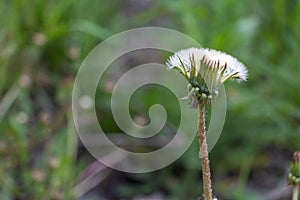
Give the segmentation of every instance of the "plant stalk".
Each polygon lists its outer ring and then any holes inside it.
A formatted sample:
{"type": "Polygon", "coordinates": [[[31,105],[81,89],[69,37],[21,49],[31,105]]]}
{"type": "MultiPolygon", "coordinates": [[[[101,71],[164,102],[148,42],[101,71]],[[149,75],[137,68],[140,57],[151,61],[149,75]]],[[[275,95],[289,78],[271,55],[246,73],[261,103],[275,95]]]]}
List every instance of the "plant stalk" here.
{"type": "Polygon", "coordinates": [[[300,186],[296,185],[295,184],[293,191],[293,200],[298,200],[298,187],[300,186]]]}
{"type": "Polygon", "coordinates": [[[212,191],[211,176],[209,164],[209,160],[207,146],[206,132],[205,125],[205,107],[206,103],[205,100],[199,100],[198,107],[198,129],[199,139],[200,151],[202,166],[203,186],[204,200],[212,200],[212,191]]]}

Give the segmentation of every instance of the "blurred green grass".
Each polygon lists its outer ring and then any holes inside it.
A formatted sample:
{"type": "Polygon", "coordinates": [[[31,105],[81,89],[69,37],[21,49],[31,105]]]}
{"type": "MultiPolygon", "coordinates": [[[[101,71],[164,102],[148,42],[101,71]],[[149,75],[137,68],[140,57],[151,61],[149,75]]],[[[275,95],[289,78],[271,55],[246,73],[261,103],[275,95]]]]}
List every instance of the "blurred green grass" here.
{"type": "MultiPolygon", "coordinates": [[[[73,188],[81,172],[90,160],[77,154],[78,147],[70,113],[71,94],[73,81],[80,64],[91,49],[100,42],[115,33],[131,28],[145,26],[160,26],[180,31],[192,37],[205,47],[217,49],[230,53],[242,61],[249,69],[249,81],[243,84],[227,84],[228,109],[225,127],[220,139],[210,155],[215,185],[215,192],[225,199],[259,199],[263,190],[257,191],[248,191],[249,182],[255,182],[255,174],[266,166],[273,165],[274,154],[280,153],[287,156],[300,147],[300,96],[299,92],[300,78],[300,2],[296,0],[252,1],[217,0],[213,1],[202,0],[172,1],[123,1],[119,0],[105,1],[75,1],[69,0],[51,1],[34,0],[30,2],[19,0],[1,1],[0,8],[3,17],[0,18],[0,189],[1,199],[74,199],[73,188]]],[[[154,178],[156,173],[144,175],[130,175],[144,184],[138,186],[127,183],[116,188],[119,197],[130,198],[137,194],[149,194],[162,189],[169,199],[194,199],[201,194],[201,189],[200,163],[197,157],[197,142],[189,150],[179,161],[159,172],[161,178],[154,178]],[[180,175],[176,175],[180,169],[180,175]]],[[[103,117],[108,130],[112,131],[116,129],[108,107],[109,95],[104,91],[99,92],[108,97],[97,100],[97,105],[104,112],[103,117]]],[[[159,99],[159,92],[149,92],[138,96],[146,107],[159,99]]],[[[269,174],[269,178],[278,181],[285,179],[284,174],[269,174]]],[[[287,169],[289,157],[280,160],[282,169],[287,169]]],[[[132,113],[140,113],[148,109],[132,106],[132,113]]],[[[161,60],[167,59],[163,54],[161,60]]]]}

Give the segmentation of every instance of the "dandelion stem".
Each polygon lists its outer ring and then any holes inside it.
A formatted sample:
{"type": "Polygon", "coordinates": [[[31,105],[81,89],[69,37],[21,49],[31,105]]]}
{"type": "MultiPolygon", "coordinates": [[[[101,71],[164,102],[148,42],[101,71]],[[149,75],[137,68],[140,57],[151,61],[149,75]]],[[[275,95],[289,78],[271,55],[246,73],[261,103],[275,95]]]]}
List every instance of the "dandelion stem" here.
{"type": "Polygon", "coordinates": [[[294,185],[293,194],[293,200],[298,200],[298,187],[299,187],[297,184],[295,187],[294,185]]]}
{"type": "Polygon", "coordinates": [[[206,135],[205,124],[205,108],[206,102],[203,100],[199,100],[198,107],[199,114],[198,115],[198,129],[199,139],[200,151],[202,166],[203,186],[204,199],[207,200],[212,200],[212,192],[211,175],[210,171],[208,154],[207,145],[206,135]]]}

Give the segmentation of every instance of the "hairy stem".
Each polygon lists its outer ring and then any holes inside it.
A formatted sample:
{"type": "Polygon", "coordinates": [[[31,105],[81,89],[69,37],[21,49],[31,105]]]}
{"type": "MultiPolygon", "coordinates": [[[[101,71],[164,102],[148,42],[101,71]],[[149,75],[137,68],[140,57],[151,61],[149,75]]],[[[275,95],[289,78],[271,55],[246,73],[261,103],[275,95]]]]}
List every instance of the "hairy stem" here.
{"type": "Polygon", "coordinates": [[[199,110],[198,119],[198,129],[199,139],[200,151],[202,166],[203,186],[204,199],[207,200],[212,200],[212,192],[211,175],[210,171],[208,154],[207,145],[206,135],[205,122],[205,102],[204,100],[200,100],[198,104],[198,112],[199,110]]]}
{"type": "Polygon", "coordinates": [[[298,200],[298,187],[300,187],[296,185],[295,187],[294,185],[293,196],[293,200],[298,200]]]}

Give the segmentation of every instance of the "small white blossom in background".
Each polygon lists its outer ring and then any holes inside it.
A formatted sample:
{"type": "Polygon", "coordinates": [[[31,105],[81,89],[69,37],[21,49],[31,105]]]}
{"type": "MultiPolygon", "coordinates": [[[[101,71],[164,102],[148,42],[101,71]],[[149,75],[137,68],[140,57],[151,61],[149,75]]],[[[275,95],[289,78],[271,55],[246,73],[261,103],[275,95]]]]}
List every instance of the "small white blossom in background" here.
{"type": "Polygon", "coordinates": [[[197,103],[200,98],[206,99],[210,99],[214,96],[218,96],[218,91],[221,85],[227,80],[231,79],[235,79],[239,81],[246,81],[248,74],[248,72],[245,66],[235,58],[223,52],[211,49],[201,48],[189,48],[177,52],[172,56],[168,60],[166,64],[171,69],[175,69],[182,73],[189,82],[189,86],[188,87],[189,93],[187,97],[191,100],[190,104],[192,108],[197,108],[197,103]]]}
{"type": "Polygon", "coordinates": [[[89,96],[84,96],[80,97],[79,101],[79,105],[83,108],[85,109],[89,109],[92,108],[93,104],[93,101],[91,97],[89,96]]]}
{"type": "Polygon", "coordinates": [[[36,45],[38,46],[42,46],[47,42],[47,38],[45,34],[40,32],[38,32],[34,34],[32,38],[32,42],[36,45]]]}

